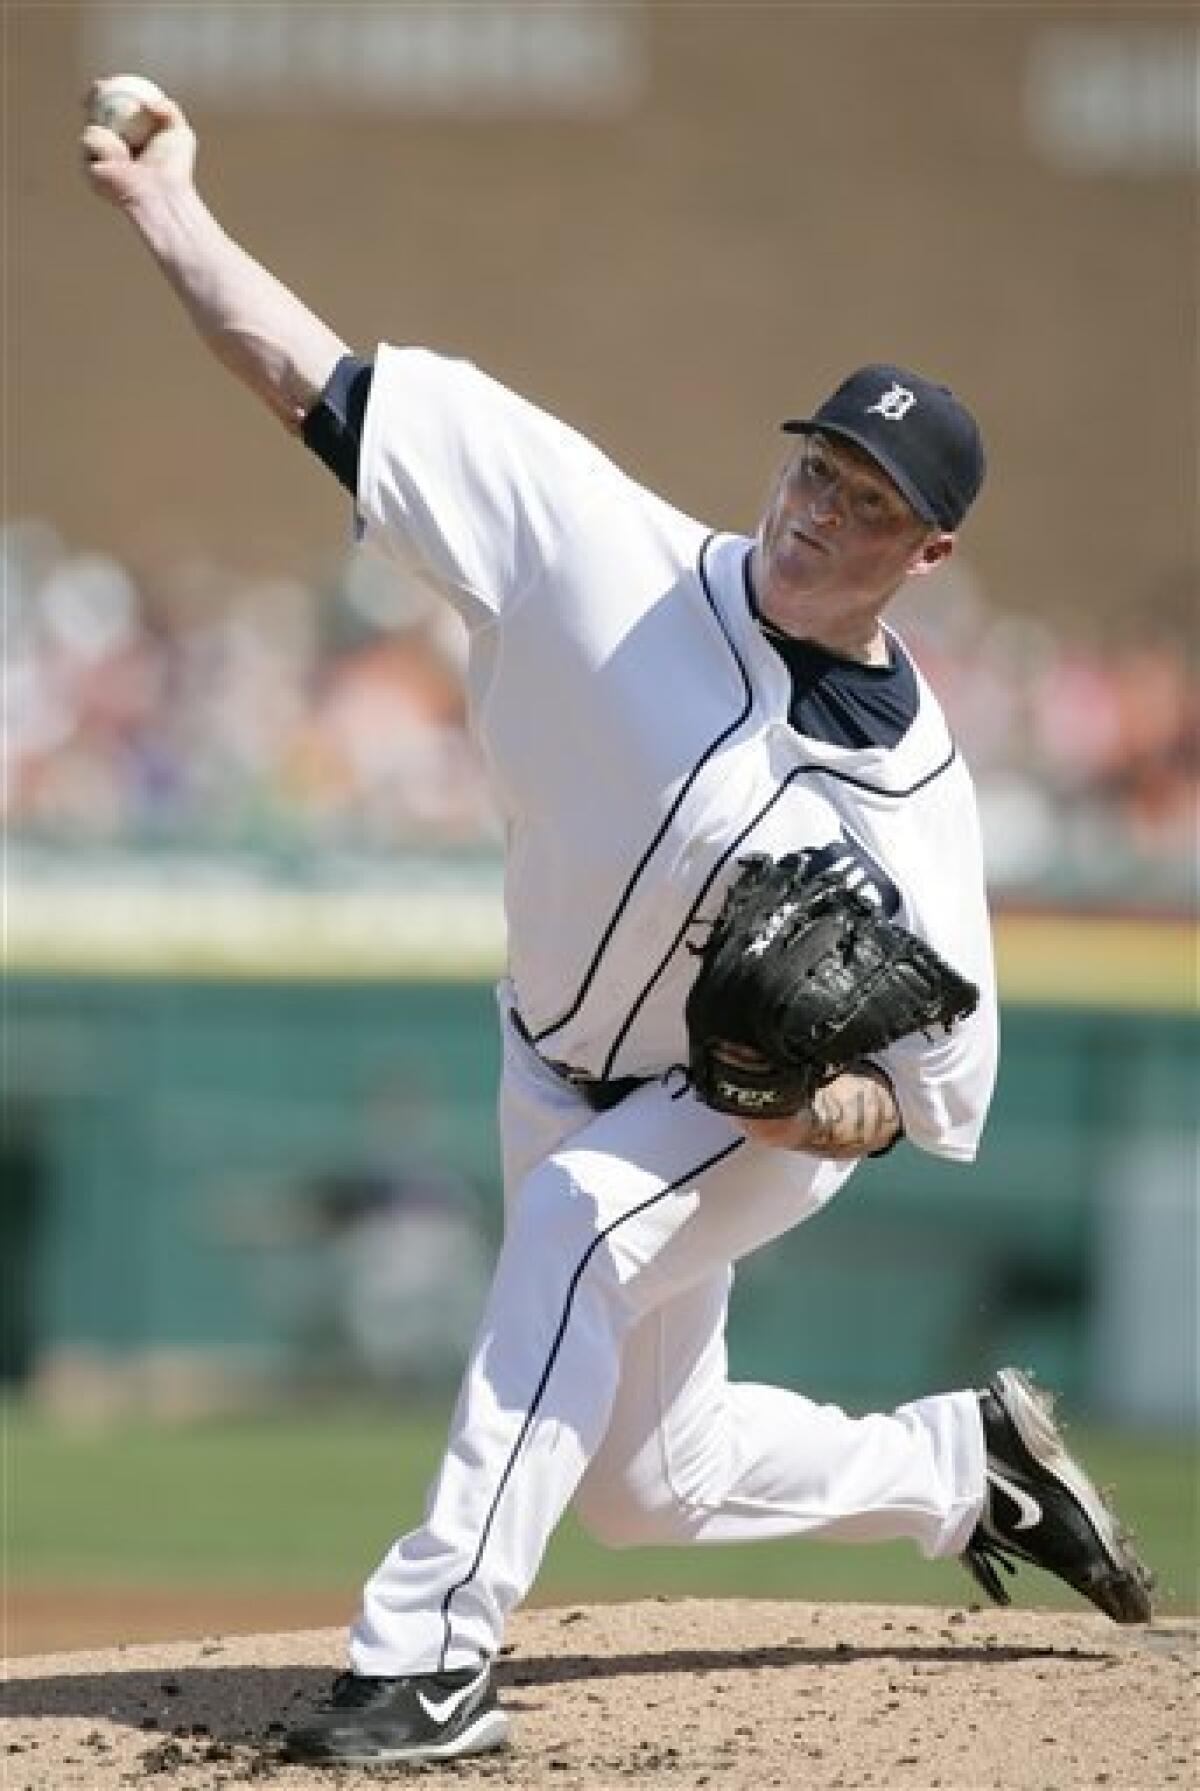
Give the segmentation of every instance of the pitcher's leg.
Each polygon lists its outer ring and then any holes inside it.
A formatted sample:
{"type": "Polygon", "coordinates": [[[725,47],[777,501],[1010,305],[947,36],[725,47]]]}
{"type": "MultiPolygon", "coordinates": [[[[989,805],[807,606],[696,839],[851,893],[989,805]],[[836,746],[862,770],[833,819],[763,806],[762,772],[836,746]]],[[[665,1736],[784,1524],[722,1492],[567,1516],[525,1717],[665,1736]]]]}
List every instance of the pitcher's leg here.
{"type": "Polygon", "coordinates": [[[626,1343],[619,1390],[607,1433],[579,1488],[574,1508],[593,1534],[611,1545],[759,1540],[796,1534],[847,1540],[911,1539],[927,1556],[960,1554],[973,1530],[984,1495],[984,1449],[978,1402],[974,1392],[951,1393],[903,1406],[893,1413],[855,1417],[782,1388],[728,1382],[724,1330],[728,1276],[720,1275],[662,1305],[640,1321],[626,1343]]]}
{"type": "MultiPolygon", "coordinates": [[[[467,1665],[497,1648],[506,1614],[531,1585],[550,1534],[609,1426],[621,1375],[643,1384],[653,1364],[621,1357],[632,1328],[649,1313],[726,1273],[729,1264],[817,1211],[848,1176],[849,1167],[749,1145],[723,1117],[654,1085],[583,1127],[527,1178],[515,1201],[488,1308],[469,1365],[446,1457],[421,1527],[399,1541],[369,1583],[350,1653],[356,1672],[375,1675],[467,1665]]],[[[731,1388],[722,1395],[733,1452],[721,1487],[698,1494],[710,1533],[720,1524],[728,1535],[769,1535],[772,1521],[791,1531],[859,1520],[873,1487],[882,1487],[896,1510],[916,1507],[913,1524],[949,1526],[957,1519],[925,1513],[951,1496],[927,1490],[946,1456],[930,1449],[922,1418],[879,1420],[870,1446],[852,1438],[845,1417],[816,1419],[819,1433],[803,1434],[810,1407],[796,1396],[764,1389],[744,1396],[731,1388]],[[800,1441],[772,1444],[795,1418],[800,1441]],[[919,1487],[915,1493],[899,1468],[902,1460],[919,1487]],[[797,1463],[808,1476],[797,1488],[797,1463]]],[[[691,1340],[682,1332],[667,1348],[684,1369],[691,1340]]]]}
{"type": "Polygon", "coordinates": [[[684,1113],[659,1089],[648,1089],[631,1101],[653,1111],[631,1127],[622,1110],[586,1126],[571,1146],[534,1171],[512,1203],[506,1237],[453,1418],[449,1442],[421,1527],[398,1541],[367,1584],[362,1612],[350,1638],[353,1670],[374,1676],[468,1665],[495,1652],[507,1613],[532,1584],[547,1541],[606,1429],[618,1382],[623,1344],[645,1298],[656,1298],[650,1275],[655,1258],[689,1218],[711,1173],[745,1145],[724,1121],[700,1109],[684,1113]],[[637,1162],[621,1147],[636,1135],[637,1162]]]}

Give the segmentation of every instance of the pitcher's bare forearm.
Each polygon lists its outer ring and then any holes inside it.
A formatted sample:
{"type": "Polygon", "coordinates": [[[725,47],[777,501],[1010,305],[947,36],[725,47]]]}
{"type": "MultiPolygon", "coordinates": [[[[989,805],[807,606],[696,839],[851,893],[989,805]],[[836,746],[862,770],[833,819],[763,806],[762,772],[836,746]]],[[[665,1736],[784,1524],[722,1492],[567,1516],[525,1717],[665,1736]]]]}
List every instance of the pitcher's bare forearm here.
{"type": "MultiPolygon", "coordinates": [[[[293,293],[228,236],[200,198],[193,180],[196,138],[178,104],[163,95],[145,105],[155,125],[144,146],[134,151],[116,132],[92,121],[86,126],[80,142],[86,176],[93,190],[129,218],[204,341],[218,358],[295,432],[347,349],[341,339],[293,293]]],[[[92,93],[113,83],[100,81],[92,93]]]]}
{"type": "Polygon", "coordinates": [[[837,1160],[853,1160],[883,1151],[899,1137],[902,1124],[898,1106],[886,1075],[867,1064],[837,1075],[816,1091],[810,1104],[794,1115],[740,1122],[747,1137],[776,1148],[803,1151],[837,1160]]]}
{"type": "Polygon", "coordinates": [[[219,360],[296,431],[347,347],[298,297],[226,235],[193,187],[151,196],[124,209],[203,339],[219,360]]]}

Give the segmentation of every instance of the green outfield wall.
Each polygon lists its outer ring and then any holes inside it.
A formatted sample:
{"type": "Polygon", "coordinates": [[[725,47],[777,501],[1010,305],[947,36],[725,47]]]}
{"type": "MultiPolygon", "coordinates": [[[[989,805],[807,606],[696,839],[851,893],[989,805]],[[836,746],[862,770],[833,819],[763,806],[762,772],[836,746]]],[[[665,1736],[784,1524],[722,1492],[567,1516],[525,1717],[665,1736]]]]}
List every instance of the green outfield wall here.
{"type": "MultiPolygon", "coordinates": [[[[252,979],[16,972],[7,984],[7,1121],[3,1142],[4,1378],[61,1402],[235,1400],[245,1392],[379,1381],[430,1385],[454,1375],[499,1231],[493,1108],[498,1052],[492,990],[483,980],[252,979]]],[[[1196,1415],[1196,1031],[1187,1012],[1015,1003],[1005,1007],[1003,1073],[981,1159],[964,1170],[903,1147],[864,1168],[827,1213],[742,1265],[735,1294],[731,1350],[738,1373],[785,1379],[852,1401],[968,1382],[1001,1358],[1033,1364],[1097,1417],[1179,1423],[1196,1415]]]]}

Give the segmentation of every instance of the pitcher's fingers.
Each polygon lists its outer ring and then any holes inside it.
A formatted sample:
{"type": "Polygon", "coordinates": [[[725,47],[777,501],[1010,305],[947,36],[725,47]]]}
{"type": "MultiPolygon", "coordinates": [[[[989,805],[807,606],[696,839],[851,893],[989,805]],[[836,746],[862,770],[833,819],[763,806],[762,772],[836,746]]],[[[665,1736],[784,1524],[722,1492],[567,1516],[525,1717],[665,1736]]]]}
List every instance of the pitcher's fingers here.
{"type": "Polygon", "coordinates": [[[180,105],[164,93],[160,98],[147,98],[144,102],[144,109],[166,126],[176,126],[188,128],[188,122],[180,105]]]}
{"type": "Polygon", "coordinates": [[[129,145],[115,132],[102,125],[91,123],[84,128],[80,138],[80,153],[86,167],[93,168],[106,162],[128,163],[132,158],[129,145]]]}

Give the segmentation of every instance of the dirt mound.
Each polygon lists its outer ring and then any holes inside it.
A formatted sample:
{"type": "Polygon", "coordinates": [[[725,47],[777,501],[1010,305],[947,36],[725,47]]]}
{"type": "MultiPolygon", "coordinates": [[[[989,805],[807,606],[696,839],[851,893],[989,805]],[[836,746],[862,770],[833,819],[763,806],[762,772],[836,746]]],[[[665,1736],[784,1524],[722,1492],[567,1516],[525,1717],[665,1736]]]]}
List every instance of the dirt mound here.
{"type": "MultiPolygon", "coordinates": [[[[1028,1791],[1104,1785],[1123,1791],[1197,1783],[1195,1722],[1196,1622],[1176,1619],[1144,1630],[1115,1628],[1099,1615],[667,1600],[645,1603],[525,1611],[516,1619],[497,1676],[514,1725],[508,1752],[440,1770],[455,1784],[593,1791],[639,1782],[723,1791],[839,1787],[1028,1791]]],[[[147,1645],[18,1659],[9,1666],[3,1770],[4,1791],[98,1791],[145,1782],[190,1791],[259,1782],[275,1791],[368,1782],[366,1775],[288,1766],[277,1757],[282,1729],[321,1693],[342,1663],[342,1632],[323,1630],[147,1645]]],[[[371,1785],[414,1776],[393,1768],[369,1775],[371,1785]]]]}

